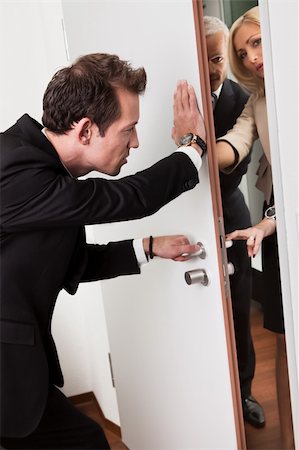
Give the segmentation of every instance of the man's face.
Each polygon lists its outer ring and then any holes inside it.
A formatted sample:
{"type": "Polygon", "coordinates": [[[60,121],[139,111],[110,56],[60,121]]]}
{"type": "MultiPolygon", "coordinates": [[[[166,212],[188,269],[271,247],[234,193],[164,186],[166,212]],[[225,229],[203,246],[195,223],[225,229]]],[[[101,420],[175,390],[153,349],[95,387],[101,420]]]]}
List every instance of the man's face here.
{"type": "Polygon", "coordinates": [[[88,157],[90,160],[90,169],[99,171],[106,174],[114,176],[118,174],[122,166],[127,163],[127,159],[131,148],[137,148],[139,144],[136,128],[136,125],[139,119],[139,95],[128,91],[124,89],[118,89],[118,95],[120,104],[121,112],[120,118],[110,125],[106,131],[104,137],[100,136],[98,128],[95,124],[92,125],[93,129],[90,152],[88,157]]]}
{"type": "Polygon", "coordinates": [[[211,89],[212,92],[216,91],[222,83],[223,83],[227,76],[228,57],[227,52],[227,40],[221,31],[207,37],[206,36],[209,67],[209,70],[211,89]]]}

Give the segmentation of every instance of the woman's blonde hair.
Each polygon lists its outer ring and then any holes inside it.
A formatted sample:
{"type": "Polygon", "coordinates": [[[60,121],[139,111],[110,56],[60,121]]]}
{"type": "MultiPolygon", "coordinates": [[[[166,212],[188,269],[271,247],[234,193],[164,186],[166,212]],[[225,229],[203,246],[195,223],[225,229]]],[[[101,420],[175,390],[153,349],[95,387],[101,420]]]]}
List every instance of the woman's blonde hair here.
{"type": "Polygon", "coordinates": [[[265,95],[264,79],[254,75],[247,70],[238,56],[234,47],[234,38],[237,31],[244,23],[248,22],[256,24],[260,27],[259,7],[257,6],[249,10],[243,15],[236,20],[231,27],[230,31],[229,42],[229,46],[228,50],[229,56],[230,66],[233,73],[239,82],[243,85],[251,92],[263,96],[265,95]]]}

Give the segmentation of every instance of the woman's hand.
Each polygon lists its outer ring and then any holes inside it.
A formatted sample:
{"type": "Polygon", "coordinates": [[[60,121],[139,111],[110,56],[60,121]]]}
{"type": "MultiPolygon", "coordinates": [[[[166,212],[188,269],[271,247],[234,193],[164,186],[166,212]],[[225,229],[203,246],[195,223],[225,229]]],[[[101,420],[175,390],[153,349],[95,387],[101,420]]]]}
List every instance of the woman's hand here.
{"type": "MultiPolygon", "coordinates": [[[[172,235],[168,236],[162,236],[154,237],[153,240],[152,252],[153,256],[157,256],[163,258],[171,259],[175,261],[186,261],[191,258],[192,255],[200,250],[200,247],[196,244],[191,244],[189,240],[186,236],[182,235],[172,235]]],[[[143,244],[144,250],[147,255],[149,255],[149,238],[143,238],[143,244]]]]}
{"type": "Polygon", "coordinates": [[[172,131],[172,137],[176,144],[179,145],[179,141],[181,137],[188,133],[196,134],[206,142],[206,132],[204,122],[201,114],[198,108],[197,101],[194,89],[191,85],[188,84],[186,80],[183,80],[178,82],[174,95],[173,112],[173,121],[174,125],[172,131]]]}
{"type": "Polygon", "coordinates": [[[276,224],[275,220],[269,219],[263,219],[260,223],[253,227],[245,229],[240,230],[236,230],[233,232],[226,235],[226,240],[246,240],[248,255],[250,257],[255,257],[259,250],[261,245],[262,240],[266,237],[274,233],[276,229],[276,224]]]}

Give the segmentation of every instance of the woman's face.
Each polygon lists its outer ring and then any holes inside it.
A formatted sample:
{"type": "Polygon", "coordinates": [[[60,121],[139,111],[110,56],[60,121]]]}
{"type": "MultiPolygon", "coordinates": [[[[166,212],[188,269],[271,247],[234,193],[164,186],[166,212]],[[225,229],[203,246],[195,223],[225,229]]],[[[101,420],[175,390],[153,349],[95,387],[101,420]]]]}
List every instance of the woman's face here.
{"type": "Polygon", "coordinates": [[[254,23],[250,22],[244,22],[236,32],[234,38],[233,44],[237,55],[241,61],[244,67],[251,73],[261,78],[264,78],[263,59],[262,51],[261,34],[260,26],[254,23]]]}

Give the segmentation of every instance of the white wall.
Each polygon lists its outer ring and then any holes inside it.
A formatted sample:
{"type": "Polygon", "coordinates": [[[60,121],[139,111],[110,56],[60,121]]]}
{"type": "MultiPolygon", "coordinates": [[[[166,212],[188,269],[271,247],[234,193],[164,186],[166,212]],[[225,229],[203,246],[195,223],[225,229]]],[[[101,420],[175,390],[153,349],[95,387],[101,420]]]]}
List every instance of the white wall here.
{"type": "Polygon", "coordinates": [[[57,300],[54,312],[52,326],[52,332],[56,343],[65,383],[62,389],[66,396],[70,396],[92,391],[91,373],[89,347],[89,343],[86,323],[85,318],[85,309],[90,305],[94,291],[93,283],[89,284],[81,284],[75,296],[68,295],[65,291],[61,291],[57,300]]]}
{"type": "Polygon", "coordinates": [[[62,390],[67,396],[71,396],[93,391],[106,418],[117,424],[120,424],[115,390],[112,384],[108,355],[109,347],[101,291],[101,282],[81,283],[75,296],[71,296],[64,291],[60,294],[56,304],[52,328],[64,376],[65,384],[62,390]]]}
{"type": "Polygon", "coordinates": [[[204,15],[210,16],[214,16],[218,17],[222,20],[224,20],[224,15],[223,0],[203,0],[204,10],[204,15]]]}
{"type": "MultiPolygon", "coordinates": [[[[65,383],[62,389],[66,396],[71,396],[93,391],[105,417],[119,426],[120,422],[115,389],[112,384],[109,360],[109,347],[106,322],[103,306],[101,281],[87,283],[81,283],[76,294],[72,296],[63,291],[59,294],[53,316],[52,331],[56,343],[65,383]]],[[[94,237],[93,226],[86,226],[87,242],[92,243],[96,242],[94,237]]]]}
{"type": "Polygon", "coordinates": [[[61,9],[60,2],[56,1],[52,2],[46,13],[38,1],[23,1],[5,0],[0,3],[0,53],[1,59],[0,82],[0,96],[1,100],[0,115],[0,126],[2,131],[10,126],[22,115],[26,112],[40,121],[42,112],[42,96],[52,74],[61,66],[66,64],[66,60],[61,21],[57,19],[61,9]]]}

